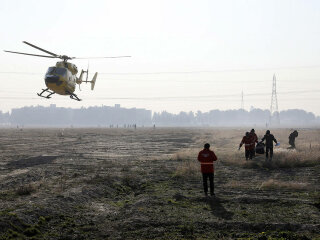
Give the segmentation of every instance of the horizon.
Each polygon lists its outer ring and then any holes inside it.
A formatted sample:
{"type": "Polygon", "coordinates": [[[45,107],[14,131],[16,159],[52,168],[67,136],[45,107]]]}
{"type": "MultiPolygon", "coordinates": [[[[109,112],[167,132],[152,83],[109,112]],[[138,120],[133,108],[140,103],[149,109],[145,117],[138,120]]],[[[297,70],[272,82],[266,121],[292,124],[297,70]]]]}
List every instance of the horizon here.
{"type": "Polygon", "coordinates": [[[171,113],[166,111],[160,112],[152,112],[151,110],[140,108],[124,108],[117,104],[114,106],[98,106],[86,108],[79,108],[75,109],[66,107],[56,107],[53,103],[50,107],[38,106],[32,106],[21,108],[13,109],[11,113],[0,113],[0,126],[6,127],[11,126],[34,126],[40,127],[51,126],[107,127],[126,128],[150,126],[171,126],[184,127],[190,126],[237,127],[246,127],[279,128],[295,128],[314,127],[319,128],[320,124],[320,117],[300,109],[295,109],[282,111],[278,114],[270,115],[270,110],[256,109],[252,109],[248,111],[241,109],[223,111],[215,109],[207,112],[187,112],[171,113]]]}
{"type": "MultiPolygon", "coordinates": [[[[176,112],[172,112],[167,110],[158,111],[154,111],[151,109],[146,108],[130,107],[125,107],[120,104],[114,104],[113,106],[107,105],[100,105],[102,106],[95,105],[89,106],[83,107],[85,106],[75,108],[71,107],[58,106],[55,104],[50,104],[49,106],[39,105],[32,105],[19,107],[10,109],[10,111],[4,111],[0,110],[0,112],[5,113],[3,114],[7,113],[11,114],[12,110],[26,108],[34,108],[38,107],[51,108],[51,107],[56,108],[62,108],[76,110],[92,108],[108,107],[113,108],[132,109],[141,109],[149,111],[151,111],[152,115],[155,113],[167,112],[171,114],[175,114],[176,115],[183,112],[187,113],[191,112],[195,114],[199,111],[202,113],[207,113],[211,111],[215,111],[217,110],[222,112],[229,111],[238,111],[242,110],[249,113],[250,112],[254,110],[270,111],[270,109],[253,108],[253,107],[248,110],[239,108],[237,109],[227,109],[223,110],[219,109],[211,109],[207,111],[203,111],[199,110],[193,111],[192,110],[188,111],[181,110],[176,112]]],[[[280,111],[279,112],[279,113],[287,111],[292,111],[294,110],[303,111],[307,113],[312,113],[316,118],[320,117],[320,115],[318,115],[312,112],[307,111],[304,109],[284,109],[280,111]]]]}

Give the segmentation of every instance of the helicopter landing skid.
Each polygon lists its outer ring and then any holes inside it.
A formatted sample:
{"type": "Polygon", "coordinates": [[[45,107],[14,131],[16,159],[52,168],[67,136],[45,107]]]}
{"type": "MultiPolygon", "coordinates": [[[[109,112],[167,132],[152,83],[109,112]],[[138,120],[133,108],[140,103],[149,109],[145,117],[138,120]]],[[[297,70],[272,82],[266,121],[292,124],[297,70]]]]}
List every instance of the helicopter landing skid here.
{"type": "Polygon", "coordinates": [[[77,95],[73,93],[70,93],[70,98],[74,100],[81,101],[81,99],[79,99],[77,95]]]}
{"type": "Polygon", "coordinates": [[[50,96],[56,93],[52,91],[51,91],[47,88],[45,89],[41,89],[44,90],[40,93],[41,94],[37,93],[38,96],[49,99],[52,98],[50,96]],[[45,93],[45,92],[49,94],[45,96],[41,95],[44,93],[45,93]]]}

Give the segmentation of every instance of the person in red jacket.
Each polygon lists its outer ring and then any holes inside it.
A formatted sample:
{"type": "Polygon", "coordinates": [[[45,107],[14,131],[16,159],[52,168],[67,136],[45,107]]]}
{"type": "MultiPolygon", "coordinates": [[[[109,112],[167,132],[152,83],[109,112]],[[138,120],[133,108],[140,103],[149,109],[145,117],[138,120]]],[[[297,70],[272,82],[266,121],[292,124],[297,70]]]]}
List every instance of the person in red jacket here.
{"type": "Polygon", "coordinates": [[[251,159],[252,159],[253,155],[254,147],[255,147],[255,143],[252,136],[249,132],[246,132],[246,135],[243,137],[241,143],[240,141],[239,149],[239,151],[241,147],[244,143],[245,145],[245,156],[246,160],[251,159]]]}
{"type": "Polygon", "coordinates": [[[251,129],[250,133],[252,137],[253,145],[253,157],[255,157],[255,148],[257,142],[258,144],[258,138],[256,134],[254,129],[251,129]]]}
{"type": "Polygon", "coordinates": [[[213,162],[217,160],[217,158],[214,152],[210,150],[210,144],[206,143],[203,150],[199,152],[198,156],[198,160],[201,164],[201,170],[203,178],[203,184],[204,192],[207,197],[208,193],[208,185],[207,180],[209,177],[210,185],[210,195],[212,196],[216,195],[214,193],[214,164],[213,162]]]}

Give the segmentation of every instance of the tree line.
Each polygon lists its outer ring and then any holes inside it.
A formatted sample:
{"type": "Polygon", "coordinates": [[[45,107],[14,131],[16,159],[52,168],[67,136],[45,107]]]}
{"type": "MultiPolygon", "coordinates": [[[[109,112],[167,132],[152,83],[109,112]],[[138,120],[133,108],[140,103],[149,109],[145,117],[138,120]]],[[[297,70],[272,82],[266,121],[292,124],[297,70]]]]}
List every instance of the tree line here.
{"type": "MultiPolygon", "coordinates": [[[[206,112],[196,111],[198,112],[191,112],[170,113],[166,111],[154,113],[150,110],[135,108],[121,108],[118,104],[113,107],[108,106],[92,107],[76,109],[60,107],[51,104],[49,107],[35,106],[12,109],[11,113],[4,113],[0,111],[0,124],[3,126],[62,126],[87,126],[95,127],[99,126],[108,127],[149,126],[216,126],[220,127],[253,126],[270,126],[270,110],[254,109],[247,111],[241,109],[235,110],[213,110],[206,112]]],[[[291,126],[304,127],[309,127],[320,126],[320,117],[313,114],[313,113],[298,109],[284,110],[279,113],[281,127],[291,126]]]]}

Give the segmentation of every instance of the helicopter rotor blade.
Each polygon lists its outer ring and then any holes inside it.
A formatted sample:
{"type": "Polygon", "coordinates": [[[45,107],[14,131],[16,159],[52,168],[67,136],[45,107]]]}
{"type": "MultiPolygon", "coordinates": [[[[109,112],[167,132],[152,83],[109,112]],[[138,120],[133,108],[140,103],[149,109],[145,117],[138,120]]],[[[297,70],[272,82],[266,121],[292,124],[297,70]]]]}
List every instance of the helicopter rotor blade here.
{"type": "Polygon", "coordinates": [[[97,59],[112,58],[123,58],[132,57],[130,56],[115,56],[111,57],[74,57],[71,59],[97,59]]]}
{"type": "Polygon", "coordinates": [[[34,56],[41,57],[52,58],[56,58],[58,57],[52,56],[41,55],[33,54],[18,52],[4,50],[4,52],[12,53],[17,54],[25,55],[34,56]]]}
{"type": "Polygon", "coordinates": [[[36,46],[32,44],[25,41],[22,42],[32,47],[44,52],[49,54],[55,57],[59,57],[60,56],[56,54],[48,51],[39,47],[36,46]]]}
{"type": "Polygon", "coordinates": [[[8,51],[4,50],[6,52],[18,54],[25,55],[41,57],[52,58],[59,58],[64,60],[65,61],[75,59],[98,59],[115,58],[123,58],[132,57],[130,56],[120,56],[102,57],[80,57],[82,58],[75,57],[71,57],[64,55],[58,55],[56,54],[41,48],[28,42],[24,41],[22,42],[32,47],[48,54],[52,56],[41,55],[37,54],[21,53],[23,52],[8,51]]]}

